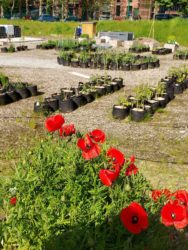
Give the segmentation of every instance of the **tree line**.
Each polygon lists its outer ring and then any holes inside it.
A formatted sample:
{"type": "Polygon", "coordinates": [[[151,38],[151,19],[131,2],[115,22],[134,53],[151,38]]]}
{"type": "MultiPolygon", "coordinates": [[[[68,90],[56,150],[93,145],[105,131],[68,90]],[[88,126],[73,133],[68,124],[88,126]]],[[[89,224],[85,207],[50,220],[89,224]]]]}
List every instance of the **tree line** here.
{"type": "MultiPolygon", "coordinates": [[[[86,17],[88,15],[92,18],[92,14],[100,10],[105,4],[109,6],[115,2],[115,0],[0,0],[0,16],[2,17],[6,16],[7,13],[11,16],[16,13],[21,17],[24,15],[29,16],[31,10],[36,9],[40,10],[39,11],[39,15],[40,15],[45,12],[46,13],[54,15],[57,10],[59,17],[64,17],[68,15],[68,4],[71,3],[74,7],[74,5],[79,4],[82,9],[82,12],[86,13],[86,17]]],[[[171,9],[175,8],[181,12],[188,14],[188,0],[155,0],[155,2],[158,6],[164,10],[171,9]]]]}

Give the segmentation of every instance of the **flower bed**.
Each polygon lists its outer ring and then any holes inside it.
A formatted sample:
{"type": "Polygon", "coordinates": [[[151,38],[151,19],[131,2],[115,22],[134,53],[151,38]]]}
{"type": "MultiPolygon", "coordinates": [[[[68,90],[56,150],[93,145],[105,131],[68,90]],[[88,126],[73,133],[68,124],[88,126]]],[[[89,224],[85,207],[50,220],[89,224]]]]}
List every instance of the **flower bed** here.
{"type": "Polygon", "coordinates": [[[100,69],[121,70],[125,71],[134,70],[141,70],[152,69],[160,66],[160,64],[159,59],[154,56],[144,56],[134,55],[129,53],[125,53],[109,52],[110,51],[104,52],[100,52],[90,53],[85,51],[80,53],[76,53],[72,52],[68,51],[70,52],[61,52],[60,55],[57,59],[57,60],[60,65],[67,66],[78,67],[87,68],[91,68],[95,69],[96,68],[100,69]]]}
{"type": "Polygon", "coordinates": [[[134,121],[139,122],[146,118],[146,117],[151,116],[160,108],[165,108],[168,103],[174,98],[176,94],[181,94],[184,90],[188,88],[188,68],[182,67],[184,68],[173,68],[170,72],[169,76],[161,80],[155,88],[148,85],[139,85],[135,90],[135,96],[130,96],[127,98],[120,98],[119,103],[113,106],[112,114],[114,118],[120,120],[124,119],[129,116],[134,121]]]}
{"type": "Polygon", "coordinates": [[[36,250],[49,249],[64,250],[77,249],[162,249],[167,250],[176,243],[181,247],[181,238],[185,247],[186,228],[188,224],[188,194],[186,190],[179,190],[173,193],[166,189],[158,190],[153,190],[149,183],[141,173],[134,156],[126,156],[120,151],[109,144],[103,131],[96,129],[85,134],[80,134],[72,124],[66,124],[63,116],[58,114],[47,118],[45,122],[45,126],[49,133],[28,152],[23,156],[16,168],[15,175],[4,183],[0,182],[0,190],[3,198],[0,205],[5,213],[5,220],[0,223],[0,241],[5,249],[14,248],[36,250]]]}
{"type": "Polygon", "coordinates": [[[0,74],[0,105],[4,105],[17,101],[21,99],[27,98],[33,96],[35,96],[39,94],[36,85],[34,85],[26,83],[19,82],[17,83],[10,83],[8,77],[2,74],[0,74]]]}
{"type": "Polygon", "coordinates": [[[71,112],[84,105],[93,101],[97,98],[107,94],[110,94],[118,90],[123,87],[123,79],[121,78],[116,78],[112,79],[111,76],[93,76],[90,80],[89,82],[85,83],[79,82],[78,87],[74,88],[62,88],[60,93],[54,93],[50,98],[46,98],[43,102],[36,102],[34,105],[34,111],[37,112],[41,112],[45,113],[54,112],[58,110],[58,109],[63,113],[67,113],[71,112]]]}
{"type": "Polygon", "coordinates": [[[177,50],[175,53],[173,58],[176,60],[188,60],[188,50],[177,50]]]}

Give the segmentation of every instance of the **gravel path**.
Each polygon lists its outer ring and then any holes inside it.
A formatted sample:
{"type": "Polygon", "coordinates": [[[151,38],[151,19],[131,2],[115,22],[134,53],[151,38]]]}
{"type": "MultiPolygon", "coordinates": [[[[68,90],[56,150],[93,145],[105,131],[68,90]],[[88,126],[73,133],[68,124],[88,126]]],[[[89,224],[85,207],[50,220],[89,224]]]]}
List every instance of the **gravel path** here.
{"type": "MultiPolygon", "coordinates": [[[[188,90],[183,94],[176,97],[167,107],[163,113],[156,113],[151,121],[140,123],[136,123],[125,120],[120,122],[112,119],[111,113],[113,104],[118,100],[119,95],[130,94],[133,90],[135,86],[141,83],[147,83],[154,85],[163,77],[165,77],[170,67],[185,64],[185,62],[172,60],[172,55],[160,56],[161,63],[161,67],[158,69],[134,72],[120,72],[108,71],[109,74],[115,77],[119,76],[123,77],[125,86],[124,89],[118,92],[101,98],[92,103],[81,108],[70,114],[65,115],[67,121],[75,123],[76,127],[83,131],[93,129],[97,127],[103,129],[115,143],[113,144],[118,144],[128,157],[134,153],[138,159],[150,161],[156,164],[156,168],[163,163],[167,165],[172,164],[178,169],[181,166],[188,166],[188,90]]],[[[53,93],[58,92],[60,88],[67,86],[76,86],[79,81],[86,81],[86,79],[80,76],[73,75],[72,72],[76,72],[88,76],[95,74],[104,74],[104,71],[87,69],[77,69],[58,65],[56,61],[57,55],[57,51],[49,51],[33,50],[29,51],[6,55],[0,54],[0,61],[1,71],[7,74],[12,81],[19,80],[36,83],[41,91],[45,93],[44,96],[48,96],[53,93]]],[[[33,115],[33,102],[42,97],[34,97],[1,107],[0,108],[0,150],[11,147],[17,146],[22,135],[28,133],[28,136],[33,133],[32,126],[42,128],[43,118],[35,118],[33,115]],[[32,125],[33,119],[36,124],[32,125]]]]}

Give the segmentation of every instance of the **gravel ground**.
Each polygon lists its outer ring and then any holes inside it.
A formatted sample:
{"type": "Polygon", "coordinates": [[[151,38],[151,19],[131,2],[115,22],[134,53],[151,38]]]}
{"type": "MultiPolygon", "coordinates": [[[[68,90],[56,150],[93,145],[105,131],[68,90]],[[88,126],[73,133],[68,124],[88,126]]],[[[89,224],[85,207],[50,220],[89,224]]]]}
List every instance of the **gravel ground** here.
{"type": "MultiPolygon", "coordinates": [[[[135,86],[141,83],[147,83],[154,85],[163,77],[165,77],[170,67],[185,64],[185,62],[172,60],[172,55],[160,56],[161,64],[160,68],[151,70],[134,72],[108,71],[109,75],[123,77],[125,86],[122,90],[113,94],[103,97],[77,110],[70,114],[65,115],[67,121],[75,124],[77,128],[83,131],[93,129],[98,127],[104,130],[109,136],[113,140],[114,144],[119,146],[125,153],[127,157],[134,153],[143,164],[145,173],[157,184],[155,168],[161,173],[172,168],[178,170],[186,179],[188,175],[181,171],[188,166],[188,90],[181,95],[177,96],[165,109],[162,113],[156,113],[150,121],[139,123],[130,122],[126,120],[120,122],[112,119],[111,113],[113,104],[118,100],[119,95],[130,94],[135,86]]],[[[104,74],[104,70],[78,69],[68,67],[64,67],[57,64],[57,51],[30,50],[28,51],[5,55],[0,53],[0,61],[1,71],[7,74],[12,81],[19,80],[36,83],[40,91],[45,92],[44,96],[48,96],[66,86],[76,86],[79,81],[88,81],[83,77],[71,74],[75,72],[88,76],[95,74],[104,74]]],[[[12,147],[18,147],[21,138],[27,134],[26,138],[33,134],[33,127],[39,127],[39,131],[42,127],[43,118],[34,116],[32,111],[33,109],[33,102],[42,97],[34,97],[4,106],[0,107],[0,149],[2,152],[12,147]]],[[[176,183],[176,173],[174,185],[184,187],[178,180],[176,183]]],[[[170,175],[166,174],[164,179],[164,183],[168,180],[170,175]]],[[[163,178],[164,174],[159,178],[163,178]]]]}

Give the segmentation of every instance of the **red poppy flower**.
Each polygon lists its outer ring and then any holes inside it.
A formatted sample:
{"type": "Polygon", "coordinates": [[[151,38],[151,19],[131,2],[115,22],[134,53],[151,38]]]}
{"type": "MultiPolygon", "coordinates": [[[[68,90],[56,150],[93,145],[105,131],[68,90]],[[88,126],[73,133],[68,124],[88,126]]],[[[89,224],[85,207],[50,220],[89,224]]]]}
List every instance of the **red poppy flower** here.
{"type": "Polygon", "coordinates": [[[152,193],[152,199],[156,202],[163,196],[165,196],[167,199],[170,198],[171,194],[169,190],[168,189],[165,189],[161,190],[153,190],[152,193]]]}
{"type": "Polygon", "coordinates": [[[133,155],[131,156],[130,157],[130,162],[133,163],[135,162],[135,156],[133,155]]]}
{"type": "Polygon", "coordinates": [[[121,167],[123,166],[125,161],[124,154],[122,153],[118,150],[114,148],[110,148],[107,153],[107,155],[110,159],[111,158],[113,165],[113,166],[117,166],[121,167]]]}
{"type": "Polygon", "coordinates": [[[115,171],[105,169],[101,169],[99,173],[99,177],[102,183],[107,186],[111,186],[114,181],[118,178],[120,172],[117,168],[115,171]]]}
{"type": "Polygon", "coordinates": [[[105,134],[102,130],[97,129],[93,130],[93,131],[89,133],[90,138],[93,140],[94,140],[94,142],[98,143],[99,142],[104,143],[106,138],[106,135],[105,134]]]}
{"type": "Polygon", "coordinates": [[[91,137],[90,139],[89,135],[86,135],[85,138],[80,138],[78,141],[77,146],[82,150],[82,154],[83,158],[86,158],[84,159],[89,160],[95,158],[99,156],[101,150],[100,149],[99,145],[92,142],[91,137]]]}
{"type": "Polygon", "coordinates": [[[161,213],[162,223],[166,226],[173,226],[178,229],[182,229],[186,227],[188,223],[188,214],[187,209],[186,207],[181,205],[176,202],[171,203],[170,201],[169,203],[168,203],[162,208],[161,213]]]}
{"type": "Polygon", "coordinates": [[[12,205],[16,205],[17,199],[16,197],[12,197],[11,199],[10,197],[10,204],[12,205]]]}
{"type": "Polygon", "coordinates": [[[123,209],[120,214],[120,218],[125,228],[129,231],[134,234],[138,234],[143,230],[147,229],[149,225],[147,212],[144,209],[141,205],[135,202],[132,202],[129,206],[123,209]]]}
{"type": "Polygon", "coordinates": [[[74,125],[75,124],[66,125],[64,124],[59,130],[59,135],[62,136],[70,136],[76,133],[76,131],[74,125]]]}
{"type": "Polygon", "coordinates": [[[131,163],[127,168],[125,174],[126,176],[130,176],[134,174],[134,175],[137,174],[138,170],[138,168],[133,164],[135,163],[131,163]]]}
{"type": "Polygon", "coordinates": [[[58,115],[52,116],[46,119],[45,124],[46,129],[50,132],[53,132],[60,129],[65,121],[63,116],[59,114],[58,115]]]}
{"type": "Polygon", "coordinates": [[[172,198],[178,201],[180,205],[188,206],[188,195],[187,191],[183,190],[178,190],[172,194],[172,198]]]}

